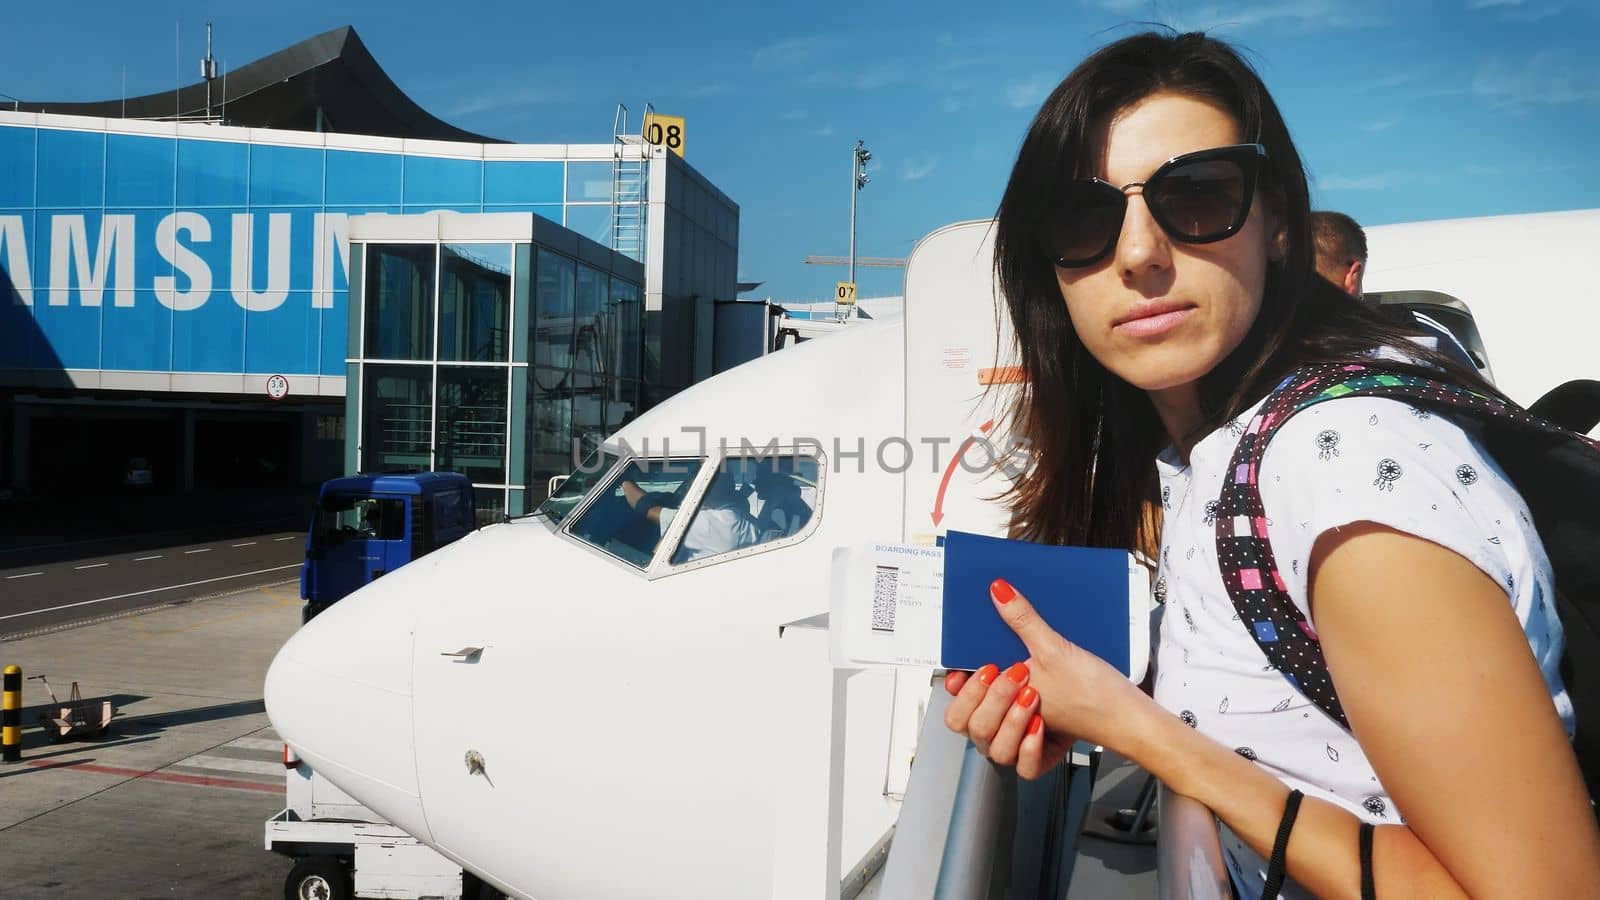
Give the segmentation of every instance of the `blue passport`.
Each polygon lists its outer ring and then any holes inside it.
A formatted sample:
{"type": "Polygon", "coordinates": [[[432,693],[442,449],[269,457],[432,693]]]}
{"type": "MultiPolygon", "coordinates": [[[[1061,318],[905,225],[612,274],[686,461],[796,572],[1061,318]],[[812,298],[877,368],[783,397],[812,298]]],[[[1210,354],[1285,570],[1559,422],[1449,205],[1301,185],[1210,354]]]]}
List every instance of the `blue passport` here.
{"type": "Polygon", "coordinates": [[[1002,577],[1031,602],[1043,620],[1064,637],[1116,667],[1135,680],[1141,680],[1148,660],[1149,574],[1126,551],[1049,545],[950,531],[944,542],[943,608],[940,663],[947,669],[974,670],[990,662],[1004,668],[1030,656],[1022,641],[1000,617],[990,597],[989,584],[1002,577]]]}

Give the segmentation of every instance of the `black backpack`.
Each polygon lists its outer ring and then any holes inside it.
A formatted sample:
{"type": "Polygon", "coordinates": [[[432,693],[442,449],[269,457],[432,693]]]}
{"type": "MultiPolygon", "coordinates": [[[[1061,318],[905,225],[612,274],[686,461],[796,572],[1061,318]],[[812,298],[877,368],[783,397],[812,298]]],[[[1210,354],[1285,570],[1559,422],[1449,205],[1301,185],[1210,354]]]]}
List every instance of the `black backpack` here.
{"type": "Polygon", "coordinates": [[[1264,506],[1254,477],[1270,439],[1289,417],[1317,403],[1349,396],[1391,397],[1477,427],[1477,437],[1522,494],[1556,575],[1556,608],[1565,632],[1565,652],[1559,669],[1576,715],[1575,751],[1592,799],[1600,795],[1600,444],[1486,395],[1442,382],[1355,365],[1323,365],[1302,369],[1281,382],[1265,400],[1241,437],[1226,472],[1215,518],[1217,552],[1225,585],[1239,617],[1271,663],[1303,694],[1348,731],[1349,725],[1328,674],[1319,641],[1287,592],[1266,534],[1264,506]],[[1247,534],[1234,534],[1235,518],[1262,523],[1247,534]],[[1253,570],[1247,587],[1241,573],[1253,570]]]}

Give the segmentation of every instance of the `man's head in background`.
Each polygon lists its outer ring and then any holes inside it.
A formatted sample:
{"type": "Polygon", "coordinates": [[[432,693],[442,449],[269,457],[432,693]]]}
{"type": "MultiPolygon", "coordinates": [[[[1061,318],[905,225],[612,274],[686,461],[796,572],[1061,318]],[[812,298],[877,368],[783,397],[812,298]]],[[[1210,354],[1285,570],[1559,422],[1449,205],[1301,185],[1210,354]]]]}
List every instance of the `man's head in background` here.
{"type": "Polygon", "coordinates": [[[1316,253],[1315,266],[1318,273],[1353,297],[1360,298],[1362,294],[1362,283],[1368,254],[1365,235],[1359,224],[1346,214],[1330,211],[1313,211],[1310,216],[1316,253]]]}

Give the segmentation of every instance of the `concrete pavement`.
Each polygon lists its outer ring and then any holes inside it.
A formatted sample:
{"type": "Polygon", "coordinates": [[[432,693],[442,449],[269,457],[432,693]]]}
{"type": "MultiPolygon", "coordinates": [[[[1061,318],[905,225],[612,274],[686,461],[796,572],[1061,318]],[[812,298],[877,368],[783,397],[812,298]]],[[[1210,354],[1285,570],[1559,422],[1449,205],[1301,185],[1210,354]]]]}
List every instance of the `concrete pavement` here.
{"type": "Polygon", "coordinates": [[[262,822],[282,807],[283,775],[271,765],[280,758],[261,701],[264,673],[278,647],[300,624],[296,585],[286,583],[178,605],[21,640],[0,643],[0,664],[19,664],[27,675],[47,674],[59,698],[77,681],[85,698],[114,697],[120,709],[107,737],[50,745],[31,710],[48,703],[48,695],[39,681],[24,681],[24,762],[0,766],[0,894],[8,898],[109,897],[271,897],[280,895],[289,863],[262,848],[262,822]]]}

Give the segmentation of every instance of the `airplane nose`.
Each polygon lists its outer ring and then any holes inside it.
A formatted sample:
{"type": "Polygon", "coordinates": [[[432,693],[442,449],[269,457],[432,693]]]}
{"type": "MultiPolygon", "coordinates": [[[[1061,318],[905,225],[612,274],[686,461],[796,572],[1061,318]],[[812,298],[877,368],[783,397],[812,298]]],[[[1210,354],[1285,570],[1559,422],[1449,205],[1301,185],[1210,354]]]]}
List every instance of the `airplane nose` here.
{"type": "Polygon", "coordinates": [[[412,728],[413,638],[417,598],[426,590],[413,582],[427,573],[398,570],[337,602],[295,633],[278,652],[267,673],[264,691],[267,714],[278,733],[312,769],[392,823],[423,840],[429,836],[418,795],[412,728]]]}

